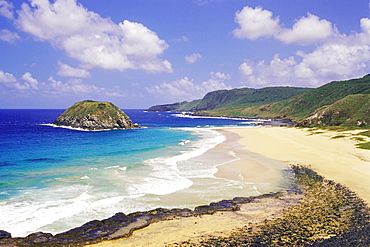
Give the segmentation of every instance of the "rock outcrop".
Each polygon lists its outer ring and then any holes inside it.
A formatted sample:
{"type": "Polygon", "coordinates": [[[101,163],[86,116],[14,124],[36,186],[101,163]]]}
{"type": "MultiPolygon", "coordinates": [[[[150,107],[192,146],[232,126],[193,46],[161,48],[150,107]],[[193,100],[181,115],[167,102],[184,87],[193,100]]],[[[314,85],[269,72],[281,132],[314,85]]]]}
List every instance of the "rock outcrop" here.
{"type": "Polygon", "coordinates": [[[70,107],[57,118],[52,124],[59,126],[66,126],[76,128],[80,128],[88,130],[94,130],[117,129],[128,129],[139,128],[139,124],[134,124],[131,120],[125,113],[112,103],[108,102],[98,102],[90,100],[85,101],[77,102],[70,107]]]}
{"type": "Polygon", "coordinates": [[[23,246],[46,247],[65,247],[84,246],[88,244],[92,244],[107,240],[112,240],[131,236],[134,231],[146,227],[152,223],[162,221],[178,219],[186,217],[192,217],[204,215],[211,215],[217,212],[228,211],[236,211],[240,210],[240,204],[251,203],[260,198],[278,198],[281,193],[271,193],[253,197],[236,197],[231,200],[224,200],[217,202],[213,202],[208,205],[197,206],[194,210],[186,208],[175,208],[173,209],[159,208],[147,211],[125,214],[120,212],[109,218],[101,220],[92,220],[79,227],[77,227],[68,231],[54,235],[50,233],[39,232],[33,233],[25,237],[11,238],[10,233],[3,231],[7,236],[0,240],[0,246],[23,246]]]}

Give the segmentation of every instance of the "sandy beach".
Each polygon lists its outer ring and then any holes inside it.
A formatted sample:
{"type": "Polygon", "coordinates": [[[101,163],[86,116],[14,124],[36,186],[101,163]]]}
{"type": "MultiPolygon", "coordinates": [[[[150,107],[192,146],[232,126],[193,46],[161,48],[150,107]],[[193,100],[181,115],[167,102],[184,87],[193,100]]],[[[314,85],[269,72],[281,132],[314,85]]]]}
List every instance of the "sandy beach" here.
{"type": "MultiPolygon", "coordinates": [[[[231,128],[219,130],[227,137],[227,141],[215,148],[219,148],[233,150],[240,159],[218,167],[218,171],[215,176],[258,183],[275,183],[274,187],[279,188],[284,180],[282,170],[289,164],[298,164],[310,166],[314,170],[325,177],[348,187],[355,192],[370,205],[370,151],[355,148],[356,141],[352,139],[355,132],[343,133],[349,137],[339,138],[333,138],[340,133],[326,131],[315,134],[306,129],[274,127],[262,127],[260,128],[231,128]]],[[[257,200],[253,203],[243,204],[240,211],[228,212],[220,212],[213,215],[206,215],[199,217],[192,217],[155,223],[141,230],[134,232],[132,236],[126,239],[104,242],[92,246],[174,246],[173,243],[177,243],[191,239],[200,239],[212,236],[221,236],[229,234],[233,230],[251,224],[262,223],[264,220],[279,216],[284,208],[297,202],[299,196],[290,196],[283,199],[274,199],[268,198],[257,200]]],[[[260,191],[266,193],[269,191],[260,191]]]]}
{"type": "Polygon", "coordinates": [[[274,127],[268,128],[242,128],[228,129],[228,131],[238,134],[241,138],[239,142],[246,149],[273,159],[293,164],[299,164],[309,166],[315,171],[328,179],[332,180],[348,187],[355,192],[370,205],[370,150],[365,150],[357,148],[354,144],[358,143],[354,138],[359,131],[338,132],[317,130],[318,131],[310,131],[306,129],[274,127]],[[332,138],[340,135],[347,136],[340,138],[332,138]]]}

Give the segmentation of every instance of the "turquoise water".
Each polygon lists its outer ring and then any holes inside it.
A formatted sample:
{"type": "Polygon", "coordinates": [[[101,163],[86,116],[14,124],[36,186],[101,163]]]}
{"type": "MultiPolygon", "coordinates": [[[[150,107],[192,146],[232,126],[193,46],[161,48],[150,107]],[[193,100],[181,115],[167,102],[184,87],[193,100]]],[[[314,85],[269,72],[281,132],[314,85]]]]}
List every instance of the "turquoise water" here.
{"type": "Polygon", "coordinates": [[[2,229],[11,232],[13,236],[24,236],[37,231],[56,233],[81,225],[90,220],[107,218],[118,212],[128,213],[162,207],[193,207],[202,203],[208,203],[217,198],[229,195],[230,190],[239,195],[252,185],[213,177],[217,166],[237,158],[230,152],[218,153],[212,161],[199,159],[226,138],[209,127],[220,126],[249,126],[252,122],[245,120],[240,120],[209,118],[191,118],[169,113],[146,112],[141,110],[129,110],[125,111],[133,120],[146,128],[130,130],[96,131],[92,132],[53,127],[49,125],[63,110],[0,110],[0,225],[2,229]],[[212,190],[214,195],[209,195],[212,190]]]}

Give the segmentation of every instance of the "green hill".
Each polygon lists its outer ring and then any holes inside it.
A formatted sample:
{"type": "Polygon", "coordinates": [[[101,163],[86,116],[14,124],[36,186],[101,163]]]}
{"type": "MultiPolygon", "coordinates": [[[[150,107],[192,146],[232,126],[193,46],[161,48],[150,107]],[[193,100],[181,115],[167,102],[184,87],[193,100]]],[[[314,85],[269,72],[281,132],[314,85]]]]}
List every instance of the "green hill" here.
{"type": "Polygon", "coordinates": [[[300,122],[311,115],[317,109],[324,106],[333,104],[349,95],[356,94],[370,94],[370,76],[368,75],[362,78],[343,81],[335,81],[322,86],[300,95],[295,96],[289,99],[282,101],[255,107],[245,108],[240,112],[240,115],[252,117],[256,116],[274,118],[274,117],[289,118],[296,122],[300,122]]]}
{"type": "Polygon", "coordinates": [[[300,126],[354,126],[354,125],[362,127],[370,124],[370,94],[352,94],[354,95],[349,95],[342,99],[330,105],[324,106],[318,109],[301,123],[300,122],[300,126]]]}
{"type": "Polygon", "coordinates": [[[54,125],[61,126],[67,126],[75,128],[80,128],[90,130],[115,129],[128,129],[140,127],[136,124],[133,124],[131,120],[125,113],[112,103],[108,102],[100,102],[89,100],[85,101],[77,102],[70,107],[57,118],[53,123],[54,125]]]}
{"type": "Polygon", "coordinates": [[[156,105],[149,108],[148,111],[158,111],[167,112],[165,111],[179,112],[190,111],[196,107],[196,105],[202,100],[193,100],[195,101],[187,102],[189,101],[177,102],[172,104],[156,105]]]}
{"type": "Polygon", "coordinates": [[[253,89],[247,88],[228,90],[221,90],[208,93],[199,101],[176,103],[179,105],[171,104],[172,108],[168,108],[169,111],[176,111],[181,108],[193,112],[198,115],[219,116],[253,117],[270,118],[281,118],[290,119],[302,126],[332,126],[336,125],[347,126],[370,126],[370,103],[369,99],[370,91],[370,74],[361,78],[342,81],[334,81],[324,85],[315,89],[286,87],[270,87],[259,89],[253,89]]]}
{"type": "MultiPolygon", "coordinates": [[[[220,90],[207,93],[202,99],[189,102],[185,101],[172,104],[160,105],[153,106],[148,109],[150,111],[175,111],[173,112],[188,111],[196,112],[205,111],[210,111],[215,109],[226,110],[231,110],[269,103],[280,101],[311,90],[310,88],[287,87],[269,87],[265,88],[259,89],[244,88],[228,90],[220,90]]],[[[202,112],[205,114],[212,114],[208,112],[202,112]]]]}

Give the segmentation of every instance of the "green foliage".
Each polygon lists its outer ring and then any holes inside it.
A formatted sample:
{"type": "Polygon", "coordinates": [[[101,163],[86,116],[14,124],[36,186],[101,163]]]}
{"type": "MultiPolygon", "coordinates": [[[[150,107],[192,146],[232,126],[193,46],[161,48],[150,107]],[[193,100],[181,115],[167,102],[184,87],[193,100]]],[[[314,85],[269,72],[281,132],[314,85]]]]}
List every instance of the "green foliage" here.
{"type": "Polygon", "coordinates": [[[84,101],[78,102],[74,104],[61,114],[61,117],[70,118],[78,118],[86,115],[90,115],[94,114],[99,116],[101,119],[105,119],[109,117],[110,116],[114,116],[119,113],[123,113],[122,112],[118,107],[113,104],[109,102],[99,102],[90,100],[86,100],[84,101]]]}
{"type": "Polygon", "coordinates": [[[365,136],[370,137],[370,131],[362,131],[364,132],[360,132],[359,134],[365,136]]]}
{"type": "Polygon", "coordinates": [[[177,112],[190,111],[190,110],[195,108],[196,106],[201,100],[193,100],[195,101],[187,102],[189,101],[177,102],[172,104],[158,105],[153,106],[148,109],[148,111],[164,111],[162,112],[168,111],[177,112]]]}
{"type": "Polygon", "coordinates": [[[321,107],[333,104],[349,95],[358,94],[370,94],[370,76],[366,76],[362,78],[345,81],[336,81],[329,83],[300,95],[278,102],[253,108],[247,110],[246,113],[251,114],[253,113],[259,116],[261,115],[267,117],[280,117],[289,118],[299,122],[311,115],[313,112],[321,107]]]}
{"type": "Polygon", "coordinates": [[[364,143],[356,144],[357,147],[361,149],[365,149],[370,150],[370,142],[368,142],[364,143]]]}
{"type": "Polygon", "coordinates": [[[285,87],[266,87],[268,88],[256,89],[252,89],[246,88],[230,90],[219,91],[208,93],[203,99],[201,103],[197,106],[196,110],[210,110],[220,108],[233,109],[237,109],[241,107],[246,108],[255,105],[260,105],[268,103],[275,102],[290,98],[296,95],[304,93],[311,90],[307,88],[285,87]]]}
{"type": "Polygon", "coordinates": [[[218,116],[252,117],[271,118],[288,118],[306,127],[310,126],[327,127],[337,126],[346,127],[351,127],[355,126],[365,128],[370,126],[370,76],[365,76],[362,78],[343,81],[334,81],[315,89],[286,87],[271,87],[259,89],[243,88],[239,89],[214,91],[206,94],[202,100],[190,102],[182,102],[168,105],[156,106],[150,108],[149,110],[165,111],[192,111],[199,115],[218,116]]]}
{"type": "Polygon", "coordinates": [[[361,137],[354,137],[353,139],[360,142],[365,142],[365,139],[361,137]]]}
{"type": "Polygon", "coordinates": [[[313,112],[313,116],[303,122],[303,125],[320,126],[355,126],[364,127],[370,124],[370,94],[353,94],[345,97],[330,105],[322,107],[313,112]]]}
{"type": "Polygon", "coordinates": [[[337,139],[347,137],[344,135],[339,135],[332,137],[332,139],[337,139]]]}
{"type": "Polygon", "coordinates": [[[221,115],[238,116],[242,109],[247,107],[280,101],[311,90],[308,88],[286,87],[269,87],[265,88],[259,89],[244,88],[228,90],[220,90],[207,93],[201,100],[179,102],[172,104],[161,105],[153,106],[148,109],[150,111],[190,111],[201,112],[207,115],[221,115]],[[215,109],[215,113],[211,112],[215,109]],[[224,114],[220,114],[221,111],[224,114]]]}

